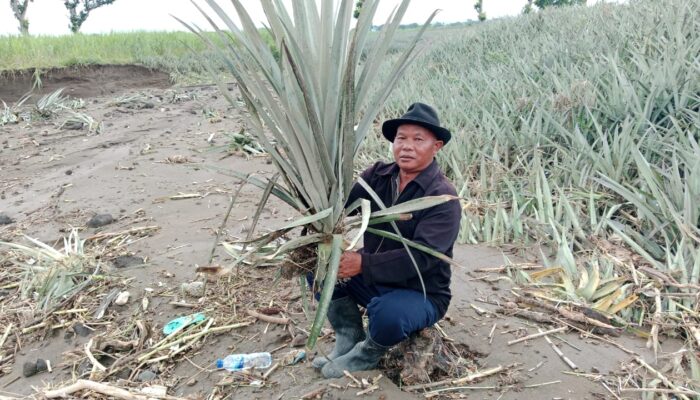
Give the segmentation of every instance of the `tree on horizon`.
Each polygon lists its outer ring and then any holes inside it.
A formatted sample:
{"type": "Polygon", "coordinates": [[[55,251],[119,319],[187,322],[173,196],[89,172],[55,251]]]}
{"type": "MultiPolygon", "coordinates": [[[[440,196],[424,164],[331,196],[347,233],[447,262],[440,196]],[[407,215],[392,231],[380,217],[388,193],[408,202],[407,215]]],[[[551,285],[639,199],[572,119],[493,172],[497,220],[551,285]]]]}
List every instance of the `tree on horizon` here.
{"type": "Polygon", "coordinates": [[[483,0],[477,0],[475,4],[474,3],[474,8],[477,12],[479,21],[485,21],[487,17],[486,18],[486,14],[483,11],[483,0]]]}
{"type": "Polygon", "coordinates": [[[22,35],[29,35],[29,21],[27,18],[27,13],[29,2],[33,2],[33,0],[10,0],[10,6],[16,19],[18,20],[19,24],[19,30],[22,35]]]}
{"type": "Polygon", "coordinates": [[[69,27],[72,33],[78,33],[82,25],[88,17],[91,11],[105,5],[111,4],[116,0],[65,0],[64,4],[69,12],[69,18],[70,20],[69,27]]]}
{"type": "MultiPolygon", "coordinates": [[[[534,0],[534,5],[538,7],[539,9],[543,9],[549,7],[556,7],[576,5],[585,5],[587,2],[587,0],[534,0]]],[[[530,3],[532,2],[527,2],[530,3]]]]}

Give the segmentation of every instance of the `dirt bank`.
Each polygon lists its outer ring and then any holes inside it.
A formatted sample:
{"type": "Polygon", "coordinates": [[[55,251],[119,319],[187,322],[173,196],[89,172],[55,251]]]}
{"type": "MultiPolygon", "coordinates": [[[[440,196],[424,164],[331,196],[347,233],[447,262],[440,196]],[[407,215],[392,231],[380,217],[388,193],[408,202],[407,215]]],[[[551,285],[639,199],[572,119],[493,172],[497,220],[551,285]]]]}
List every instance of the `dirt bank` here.
{"type": "Polygon", "coordinates": [[[45,70],[0,71],[0,99],[9,104],[14,103],[24,95],[34,89],[34,94],[38,96],[50,93],[60,88],[65,88],[64,93],[77,98],[89,98],[103,96],[117,95],[126,91],[150,88],[166,88],[171,86],[169,74],[137,65],[87,65],[62,68],[57,68],[45,70]]]}

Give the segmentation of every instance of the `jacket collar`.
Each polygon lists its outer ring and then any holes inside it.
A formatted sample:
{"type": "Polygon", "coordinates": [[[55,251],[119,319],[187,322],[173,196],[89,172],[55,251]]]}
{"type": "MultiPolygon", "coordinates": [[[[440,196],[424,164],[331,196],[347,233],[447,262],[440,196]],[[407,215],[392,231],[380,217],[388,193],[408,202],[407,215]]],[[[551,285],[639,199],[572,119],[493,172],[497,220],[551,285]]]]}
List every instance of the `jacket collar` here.
{"type": "MultiPolygon", "coordinates": [[[[425,192],[429,186],[437,177],[440,172],[439,167],[436,160],[434,159],[427,168],[420,172],[418,176],[411,182],[417,183],[425,192]]],[[[397,164],[394,162],[383,165],[376,170],[376,175],[386,176],[398,174],[399,168],[397,164]]]]}

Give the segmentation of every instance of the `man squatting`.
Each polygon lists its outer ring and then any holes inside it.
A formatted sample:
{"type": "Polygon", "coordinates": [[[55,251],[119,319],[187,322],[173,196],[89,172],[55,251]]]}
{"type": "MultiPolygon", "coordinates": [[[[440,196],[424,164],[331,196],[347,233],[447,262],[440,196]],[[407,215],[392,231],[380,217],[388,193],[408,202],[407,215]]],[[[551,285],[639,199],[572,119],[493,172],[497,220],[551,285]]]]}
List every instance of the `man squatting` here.
{"type": "MultiPolygon", "coordinates": [[[[313,361],[313,366],[321,370],[325,378],[343,377],[343,370],[354,371],[373,369],[388,349],[406,339],[413,333],[433,325],[445,315],[451,298],[450,285],[451,272],[449,264],[419,250],[411,250],[424,282],[427,296],[424,296],[418,273],[402,243],[365,232],[363,248],[357,252],[346,252],[341,256],[338,277],[351,279],[336,285],[327,315],[336,335],[335,348],[325,357],[317,356],[313,361]],[[369,332],[364,331],[359,305],[366,309],[369,322],[369,332]]],[[[360,175],[377,194],[386,207],[425,196],[456,195],[455,188],[442,173],[434,158],[438,151],[452,139],[450,131],[441,126],[436,111],[426,104],[414,103],[401,118],[384,121],[382,128],[383,136],[393,144],[394,163],[377,162],[360,175]]],[[[454,200],[413,213],[412,220],[396,222],[402,236],[451,257],[460,226],[461,210],[458,200],[454,200]]],[[[357,182],[350,193],[348,205],[360,197],[370,200],[373,212],[381,209],[357,182]]],[[[389,223],[376,226],[380,230],[393,231],[389,223]]]]}

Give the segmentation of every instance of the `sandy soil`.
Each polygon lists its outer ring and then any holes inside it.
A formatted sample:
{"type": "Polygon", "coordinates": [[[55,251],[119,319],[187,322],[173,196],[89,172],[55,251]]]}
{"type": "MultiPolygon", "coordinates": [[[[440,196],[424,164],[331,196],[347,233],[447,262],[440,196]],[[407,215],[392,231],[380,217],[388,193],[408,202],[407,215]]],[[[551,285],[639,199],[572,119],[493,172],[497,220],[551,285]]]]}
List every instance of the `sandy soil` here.
{"type": "MultiPolygon", "coordinates": [[[[226,145],[225,133],[245,129],[245,120],[210,87],[165,88],[161,79],[148,83],[151,76],[147,70],[139,81],[139,69],[127,68],[100,75],[109,91],[71,91],[87,99],[86,112],[105,125],[100,135],[58,129],[60,119],[0,127],[0,210],[15,220],[13,224],[0,226],[0,239],[18,241],[23,233],[51,244],[71,227],[80,227],[85,237],[98,232],[114,232],[140,226],[159,226],[159,231],[123,246],[103,260],[110,272],[130,280],[125,285],[137,300],[149,295],[152,303],[144,314],[138,300],[121,307],[111,307],[103,325],[91,325],[96,330],[88,337],[68,337],[62,329],[44,337],[24,338],[12,369],[0,377],[0,394],[27,396],[48,385],[58,386],[70,381],[72,365],[67,354],[81,349],[88,339],[114,329],[136,317],[149,320],[158,330],[172,318],[192,311],[168,304],[179,295],[179,284],[195,279],[194,267],[206,264],[217,227],[225,214],[230,194],[236,187],[234,179],[206,168],[210,165],[267,176],[273,171],[264,158],[230,156],[214,146],[226,145]],[[115,96],[126,93],[142,93],[154,107],[137,109],[112,105],[115,96]],[[28,378],[22,377],[22,363],[39,358],[50,359],[55,370],[28,378]],[[117,269],[112,266],[112,258],[126,253],[148,258],[145,266],[117,269]],[[117,221],[99,229],[86,228],[86,223],[94,214],[111,213],[117,221]],[[198,193],[205,196],[174,201],[168,197],[183,193],[198,193]],[[143,84],[138,88],[120,85],[126,78],[143,84]],[[185,156],[187,163],[167,162],[174,156],[185,156]]],[[[454,270],[453,299],[447,319],[440,324],[449,337],[482,355],[477,361],[481,369],[518,363],[518,371],[470,385],[510,387],[504,391],[490,389],[461,391],[453,395],[476,399],[589,399],[612,398],[602,385],[583,376],[564,374],[569,370],[542,338],[508,347],[507,341],[537,331],[532,322],[490,313],[480,316],[472,305],[492,311],[510,289],[505,281],[490,283],[475,278],[475,268],[502,266],[505,251],[481,246],[457,246],[455,258],[467,268],[454,270]],[[534,389],[525,386],[554,382],[534,389]],[[487,338],[493,329],[493,341],[487,338]]],[[[204,399],[226,374],[213,369],[212,361],[231,352],[274,351],[276,361],[289,351],[289,334],[278,325],[259,322],[233,333],[217,336],[164,371],[158,371],[158,380],[168,386],[170,394],[204,399]]],[[[322,378],[307,362],[277,369],[265,387],[226,387],[219,392],[232,394],[232,398],[295,398],[319,388],[327,388],[325,398],[356,398],[357,389],[339,390],[328,384],[347,385],[347,378],[330,382],[322,378]]],[[[233,284],[228,292],[242,304],[229,310],[232,315],[244,307],[269,305],[270,299],[294,312],[290,316],[303,329],[310,325],[300,308],[298,283],[272,280],[273,270],[243,270],[245,286],[233,284]]],[[[572,333],[561,334],[563,350],[584,372],[615,372],[633,357],[613,346],[572,333]]],[[[225,234],[229,238],[243,237],[262,191],[246,185],[232,213],[225,234]]],[[[262,214],[260,229],[275,227],[294,216],[292,211],[273,199],[262,214]]],[[[401,399],[422,397],[403,392],[387,379],[380,380],[381,390],[363,397],[375,399],[401,399]]],[[[625,336],[615,341],[653,361],[640,339],[625,336]]],[[[3,81],[0,98],[8,99],[23,92],[3,81]]],[[[332,345],[332,334],[320,339],[320,349],[329,350],[332,345]]],[[[93,88],[99,79],[82,74],[78,80],[89,80],[93,88]]],[[[363,377],[376,377],[380,372],[372,371],[356,375],[363,377]]],[[[226,259],[219,250],[218,262],[226,259]]],[[[75,81],[65,80],[67,88],[75,81]]]]}

